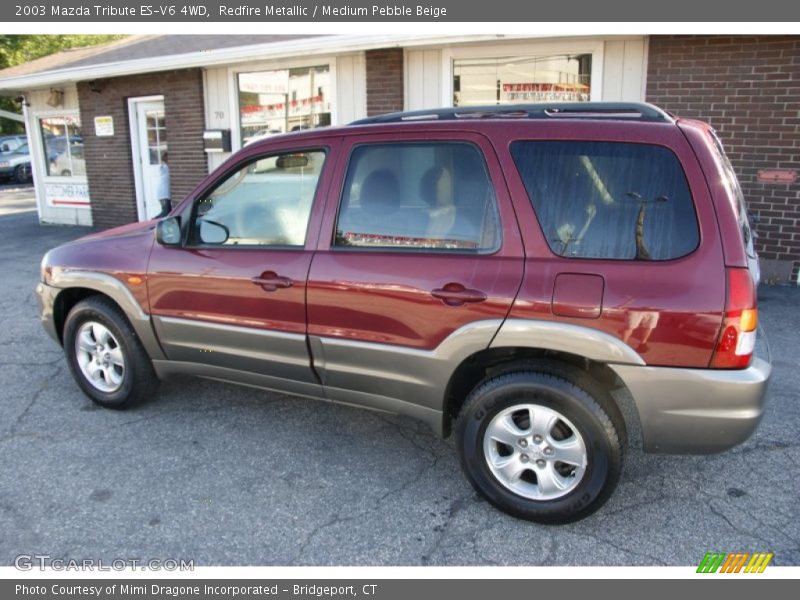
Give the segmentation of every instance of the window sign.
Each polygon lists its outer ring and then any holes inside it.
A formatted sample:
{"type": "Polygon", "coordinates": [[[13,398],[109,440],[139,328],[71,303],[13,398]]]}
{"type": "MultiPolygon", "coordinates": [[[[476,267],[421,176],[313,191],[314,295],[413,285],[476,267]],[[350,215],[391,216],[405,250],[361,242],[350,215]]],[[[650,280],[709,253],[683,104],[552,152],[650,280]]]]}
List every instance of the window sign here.
{"type": "Polygon", "coordinates": [[[244,73],[239,75],[239,87],[241,92],[256,94],[276,94],[283,95],[289,93],[289,70],[276,70],[272,71],[244,73]]]}
{"type": "Polygon", "coordinates": [[[114,135],[114,131],[113,116],[98,116],[94,118],[95,130],[95,135],[98,137],[109,137],[114,135]]]}
{"type": "Polygon", "coordinates": [[[45,198],[48,206],[57,207],[73,207],[90,206],[90,201],[88,189],[88,185],[84,183],[47,183],[45,186],[45,198]]]}
{"type": "Polygon", "coordinates": [[[514,56],[497,58],[455,59],[453,65],[453,102],[454,106],[495,105],[548,102],[576,102],[589,101],[591,94],[591,76],[592,54],[575,54],[571,55],[530,56],[514,56]]]}

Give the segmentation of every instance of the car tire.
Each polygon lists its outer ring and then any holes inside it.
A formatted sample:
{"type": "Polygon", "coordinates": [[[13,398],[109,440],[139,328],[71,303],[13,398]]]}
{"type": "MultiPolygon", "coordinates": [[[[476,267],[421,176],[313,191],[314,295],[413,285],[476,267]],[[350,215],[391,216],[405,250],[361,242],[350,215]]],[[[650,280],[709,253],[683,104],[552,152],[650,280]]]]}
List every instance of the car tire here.
{"type": "Polygon", "coordinates": [[[76,304],[69,313],[65,321],[63,339],[67,361],[73,376],[84,393],[96,403],[107,408],[123,409],[153,398],[159,383],[151,362],[138,337],[122,311],[110,300],[101,296],[92,296],[76,304]]]}
{"type": "Polygon", "coordinates": [[[483,381],[469,394],[459,414],[456,425],[456,438],[462,468],[473,487],[494,506],[518,518],[549,524],[573,522],[587,516],[602,506],[614,491],[621,474],[626,437],[624,421],[612,399],[584,372],[566,365],[545,363],[502,372],[483,381]]]}
{"type": "Polygon", "coordinates": [[[16,183],[21,184],[30,182],[32,180],[30,166],[22,165],[18,165],[14,170],[13,174],[13,178],[16,183]]]}

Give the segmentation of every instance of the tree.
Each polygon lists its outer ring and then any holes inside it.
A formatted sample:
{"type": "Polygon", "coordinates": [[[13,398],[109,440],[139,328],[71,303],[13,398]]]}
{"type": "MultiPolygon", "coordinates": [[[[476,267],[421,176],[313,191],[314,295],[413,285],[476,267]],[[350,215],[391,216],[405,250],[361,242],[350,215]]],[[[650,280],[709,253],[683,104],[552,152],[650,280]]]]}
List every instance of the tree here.
{"type": "MultiPolygon", "coordinates": [[[[2,34],[0,38],[0,69],[11,67],[70,48],[84,47],[106,43],[125,37],[121,35],[12,35],[2,34]]],[[[6,119],[0,119],[0,133],[6,134],[24,132],[24,126],[20,123],[6,119]]],[[[0,109],[21,113],[21,105],[14,98],[0,97],[0,109]]]]}

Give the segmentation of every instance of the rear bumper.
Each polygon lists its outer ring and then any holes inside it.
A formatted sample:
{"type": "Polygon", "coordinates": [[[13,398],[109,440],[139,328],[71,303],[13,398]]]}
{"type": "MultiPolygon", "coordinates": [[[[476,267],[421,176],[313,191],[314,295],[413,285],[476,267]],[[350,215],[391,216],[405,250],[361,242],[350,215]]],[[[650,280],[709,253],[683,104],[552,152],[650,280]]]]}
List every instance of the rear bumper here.
{"type": "Polygon", "coordinates": [[[706,454],[724,451],[747,440],[757,427],[763,415],[771,366],[769,350],[765,339],[760,331],[756,355],[748,368],[741,370],[692,369],[622,365],[612,365],[632,395],[640,417],[644,450],[648,452],[678,454],[706,454]]]}

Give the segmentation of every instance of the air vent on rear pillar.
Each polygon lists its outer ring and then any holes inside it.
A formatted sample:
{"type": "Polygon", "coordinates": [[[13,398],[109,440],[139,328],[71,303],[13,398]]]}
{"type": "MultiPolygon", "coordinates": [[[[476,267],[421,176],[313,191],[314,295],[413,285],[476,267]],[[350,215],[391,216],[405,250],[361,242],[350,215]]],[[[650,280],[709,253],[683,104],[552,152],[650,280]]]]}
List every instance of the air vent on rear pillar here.
{"type": "Polygon", "coordinates": [[[604,282],[602,276],[591,274],[563,273],[557,276],[555,281],[552,300],[552,310],[555,316],[592,319],[600,316],[602,309],[604,282]]]}

